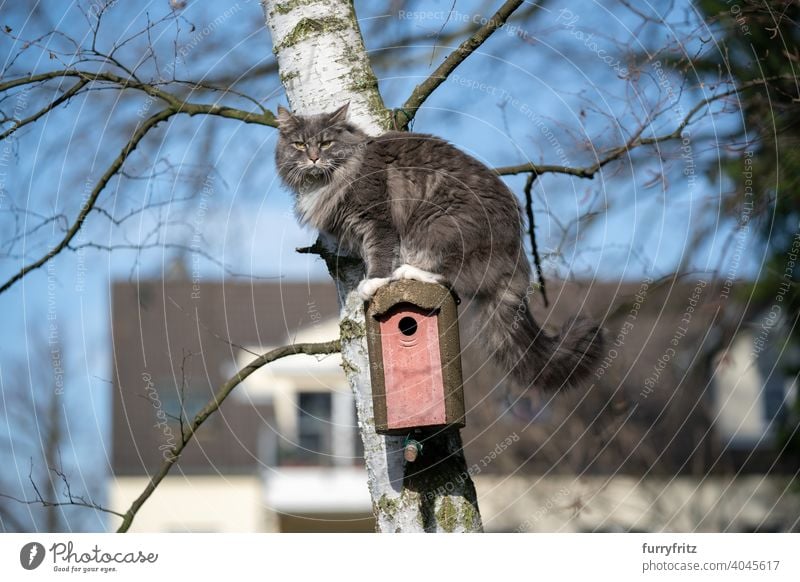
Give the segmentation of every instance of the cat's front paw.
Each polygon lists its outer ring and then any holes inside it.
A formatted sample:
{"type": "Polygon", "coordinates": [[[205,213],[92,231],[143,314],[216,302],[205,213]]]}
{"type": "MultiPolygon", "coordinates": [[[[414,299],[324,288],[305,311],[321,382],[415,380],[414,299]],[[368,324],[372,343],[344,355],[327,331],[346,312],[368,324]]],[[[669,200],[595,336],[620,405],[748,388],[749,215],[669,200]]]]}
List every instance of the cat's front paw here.
{"type": "Polygon", "coordinates": [[[403,264],[392,273],[391,280],[398,280],[409,279],[429,283],[440,283],[445,279],[442,276],[428,271],[423,270],[408,264],[403,264]]]}
{"type": "Polygon", "coordinates": [[[380,287],[390,282],[390,278],[369,278],[360,282],[357,288],[357,292],[363,301],[370,301],[380,287]]]}

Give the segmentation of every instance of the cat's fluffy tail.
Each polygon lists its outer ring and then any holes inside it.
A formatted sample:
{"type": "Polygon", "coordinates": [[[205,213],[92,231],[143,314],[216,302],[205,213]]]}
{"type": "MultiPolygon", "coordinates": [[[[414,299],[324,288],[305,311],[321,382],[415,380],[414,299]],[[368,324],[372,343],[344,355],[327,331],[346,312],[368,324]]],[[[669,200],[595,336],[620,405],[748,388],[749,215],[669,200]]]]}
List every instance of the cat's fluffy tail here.
{"type": "Polygon", "coordinates": [[[527,298],[505,291],[485,302],[482,310],[488,336],[491,355],[501,368],[521,387],[537,386],[551,392],[564,388],[582,385],[595,370],[601,358],[603,341],[601,328],[592,322],[580,317],[568,321],[557,336],[552,336],[546,333],[538,326],[529,310],[527,298]]]}

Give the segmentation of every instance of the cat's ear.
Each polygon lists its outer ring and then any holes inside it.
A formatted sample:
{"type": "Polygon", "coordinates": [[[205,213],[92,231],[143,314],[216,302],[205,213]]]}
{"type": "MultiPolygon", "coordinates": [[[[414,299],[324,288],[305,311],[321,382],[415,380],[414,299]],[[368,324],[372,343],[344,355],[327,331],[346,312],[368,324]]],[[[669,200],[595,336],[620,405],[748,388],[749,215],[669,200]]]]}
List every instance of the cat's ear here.
{"type": "Polygon", "coordinates": [[[344,123],[347,119],[349,106],[350,102],[349,101],[330,115],[330,123],[333,124],[344,123]]]}
{"type": "Polygon", "coordinates": [[[278,112],[277,119],[279,129],[285,131],[291,130],[296,128],[298,124],[298,119],[288,110],[279,104],[277,111],[278,112]]]}

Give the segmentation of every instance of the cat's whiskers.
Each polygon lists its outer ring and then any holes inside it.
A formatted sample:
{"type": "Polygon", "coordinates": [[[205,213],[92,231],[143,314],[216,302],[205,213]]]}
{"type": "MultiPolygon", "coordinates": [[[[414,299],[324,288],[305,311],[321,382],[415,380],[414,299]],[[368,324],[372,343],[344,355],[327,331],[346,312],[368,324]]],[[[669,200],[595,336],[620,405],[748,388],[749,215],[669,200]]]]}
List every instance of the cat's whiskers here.
{"type": "Polygon", "coordinates": [[[302,183],[304,175],[303,169],[296,165],[292,165],[289,169],[286,176],[286,180],[294,185],[298,185],[302,183]]]}
{"type": "Polygon", "coordinates": [[[325,165],[321,167],[323,173],[323,177],[326,183],[333,182],[333,176],[335,168],[334,168],[329,165],[325,165]]]}

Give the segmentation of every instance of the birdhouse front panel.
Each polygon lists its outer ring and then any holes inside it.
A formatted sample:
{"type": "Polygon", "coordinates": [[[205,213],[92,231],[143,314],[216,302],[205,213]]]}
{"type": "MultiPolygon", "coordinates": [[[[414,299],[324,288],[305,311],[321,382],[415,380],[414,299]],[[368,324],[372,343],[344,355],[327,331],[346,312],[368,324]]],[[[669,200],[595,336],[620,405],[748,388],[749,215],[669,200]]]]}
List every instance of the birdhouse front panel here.
{"type": "Polygon", "coordinates": [[[387,428],[391,430],[414,427],[440,425],[446,422],[444,387],[439,341],[439,332],[436,314],[410,305],[400,305],[380,319],[380,329],[387,417],[387,428]]]}
{"type": "Polygon", "coordinates": [[[405,434],[418,429],[460,428],[464,426],[465,412],[463,396],[456,297],[449,289],[441,285],[410,280],[392,281],[378,290],[371,301],[365,305],[365,320],[370,361],[370,370],[375,430],[383,434],[405,434]]]}

